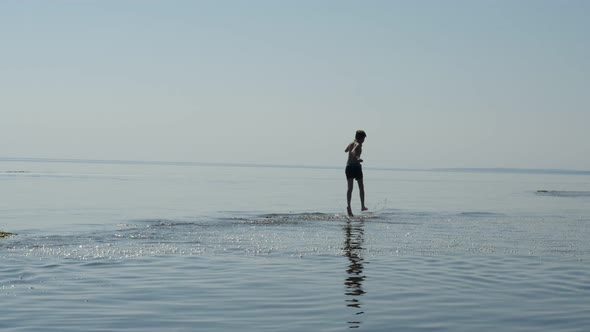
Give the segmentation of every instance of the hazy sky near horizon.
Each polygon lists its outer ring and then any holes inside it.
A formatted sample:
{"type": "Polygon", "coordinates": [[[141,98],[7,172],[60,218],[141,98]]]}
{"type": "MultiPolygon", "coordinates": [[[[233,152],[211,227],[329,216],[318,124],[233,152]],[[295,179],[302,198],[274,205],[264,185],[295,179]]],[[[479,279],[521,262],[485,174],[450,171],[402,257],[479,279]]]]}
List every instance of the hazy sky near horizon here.
{"type": "Polygon", "coordinates": [[[590,1],[499,0],[479,1],[352,1],[344,0],[250,1],[54,0],[1,0],[0,5],[0,157],[70,158],[280,164],[335,166],[346,163],[344,149],[359,128],[368,133],[363,155],[366,166],[403,168],[478,167],[561,168],[590,170],[590,1]]]}

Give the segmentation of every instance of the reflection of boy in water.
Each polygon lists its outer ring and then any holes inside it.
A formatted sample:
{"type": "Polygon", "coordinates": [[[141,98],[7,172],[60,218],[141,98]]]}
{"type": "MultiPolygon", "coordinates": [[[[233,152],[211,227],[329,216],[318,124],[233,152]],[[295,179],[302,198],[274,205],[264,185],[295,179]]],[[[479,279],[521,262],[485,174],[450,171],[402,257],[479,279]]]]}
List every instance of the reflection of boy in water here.
{"type": "Polygon", "coordinates": [[[348,154],[348,159],[345,171],[348,184],[347,195],[347,211],[349,216],[353,216],[351,206],[351,202],[354,180],[355,178],[358,183],[360,195],[361,207],[362,211],[368,210],[365,205],[364,199],[365,198],[362,167],[361,164],[364,161],[360,158],[362,151],[362,145],[367,135],[363,130],[357,130],[354,141],[347,146],[345,150],[348,154]]]}
{"type": "Polygon", "coordinates": [[[360,315],[363,315],[361,297],[366,293],[363,287],[363,283],[366,277],[363,273],[363,250],[364,252],[363,244],[364,240],[363,221],[355,222],[348,220],[344,228],[345,235],[344,248],[345,255],[349,261],[347,269],[347,276],[344,283],[346,287],[345,291],[347,307],[356,309],[354,312],[354,319],[348,321],[350,328],[359,328],[362,321],[360,315]]]}

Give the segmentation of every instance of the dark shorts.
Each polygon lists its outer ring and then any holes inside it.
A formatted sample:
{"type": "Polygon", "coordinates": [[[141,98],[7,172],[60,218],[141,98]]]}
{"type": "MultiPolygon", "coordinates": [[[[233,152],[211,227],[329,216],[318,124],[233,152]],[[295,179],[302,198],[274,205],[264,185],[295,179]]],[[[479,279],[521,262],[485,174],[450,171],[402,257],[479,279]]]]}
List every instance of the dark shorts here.
{"type": "Polygon", "coordinates": [[[358,164],[349,164],[347,165],[345,170],[346,178],[349,179],[362,179],[363,177],[362,167],[360,163],[358,164]]]}

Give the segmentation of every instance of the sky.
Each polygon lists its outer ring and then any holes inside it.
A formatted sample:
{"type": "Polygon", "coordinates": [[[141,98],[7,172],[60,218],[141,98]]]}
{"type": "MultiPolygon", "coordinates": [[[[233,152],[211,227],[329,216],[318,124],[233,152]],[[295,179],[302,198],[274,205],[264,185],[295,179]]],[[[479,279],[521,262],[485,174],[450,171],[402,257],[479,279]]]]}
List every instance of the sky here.
{"type": "Polygon", "coordinates": [[[235,0],[188,1],[165,0],[0,0],[0,158],[55,158],[333,166],[345,165],[347,157],[343,150],[359,128],[368,132],[363,149],[364,166],[401,168],[492,167],[590,170],[590,1],[580,0],[463,0],[354,1],[344,0],[235,0]]]}

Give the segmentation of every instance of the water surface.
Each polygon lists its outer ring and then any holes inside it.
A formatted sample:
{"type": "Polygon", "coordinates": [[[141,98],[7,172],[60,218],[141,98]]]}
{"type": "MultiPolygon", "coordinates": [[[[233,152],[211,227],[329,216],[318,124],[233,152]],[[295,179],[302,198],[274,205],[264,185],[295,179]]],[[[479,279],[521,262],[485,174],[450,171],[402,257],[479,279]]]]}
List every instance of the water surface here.
{"type": "Polygon", "coordinates": [[[590,185],[588,176],[549,174],[491,174],[365,170],[369,213],[359,213],[358,198],[354,196],[355,219],[344,216],[345,183],[343,170],[135,164],[26,163],[0,162],[0,229],[19,234],[0,241],[0,296],[4,304],[0,327],[6,331],[344,331],[352,328],[369,331],[540,331],[586,331],[590,324],[589,197],[585,195],[557,195],[537,192],[542,189],[560,192],[588,192],[590,185]]]}

